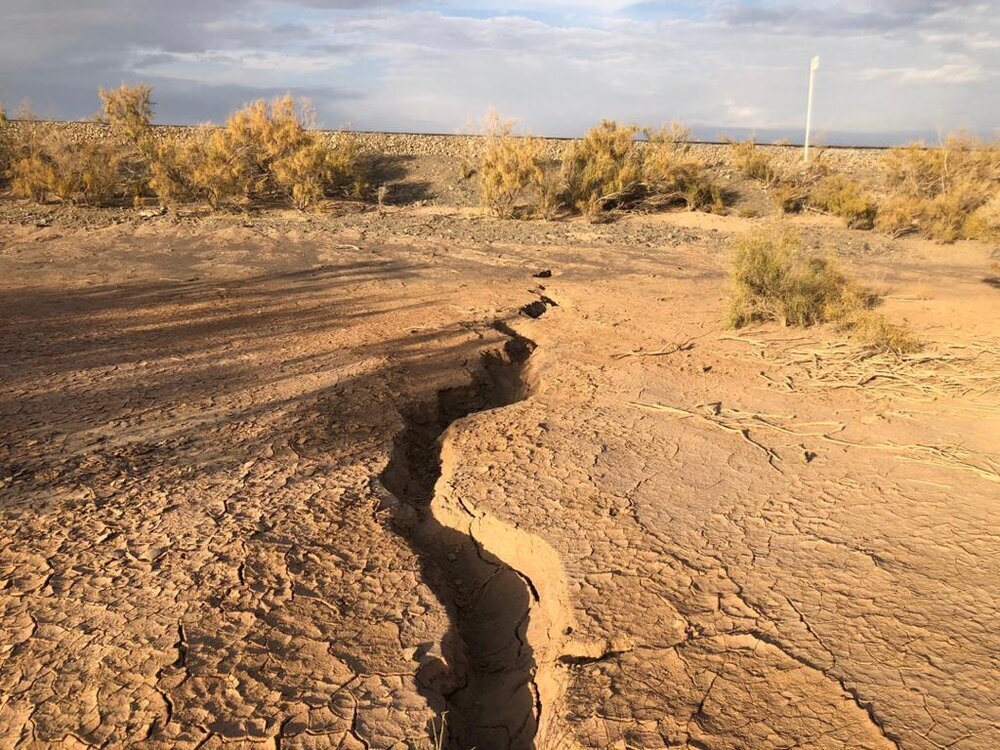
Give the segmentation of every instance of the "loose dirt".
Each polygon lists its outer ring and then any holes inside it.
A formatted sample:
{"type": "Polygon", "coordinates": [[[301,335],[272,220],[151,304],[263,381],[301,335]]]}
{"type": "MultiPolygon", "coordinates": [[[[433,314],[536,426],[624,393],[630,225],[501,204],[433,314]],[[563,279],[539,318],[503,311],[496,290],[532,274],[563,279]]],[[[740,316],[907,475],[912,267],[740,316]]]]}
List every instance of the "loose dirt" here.
{"type": "Polygon", "coordinates": [[[429,747],[444,724],[445,746],[457,748],[992,748],[1000,746],[999,630],[1000,338],[988,245],[943,246],[846,230],[820,217],[792,219],[810,245],[835,251],[856,274],[886,291],[885,311],[928,343],[917,355],[866,357],[826,328],[729,331],[721,326],[727,249],[733,236],[764,221],[688,214],[628,218],[609,225],[500,221],[445,203],[336,214],[218,217],[6,208],[0,234],[3,311],[0,329],[0,747],[289,748],[429,747]]]}

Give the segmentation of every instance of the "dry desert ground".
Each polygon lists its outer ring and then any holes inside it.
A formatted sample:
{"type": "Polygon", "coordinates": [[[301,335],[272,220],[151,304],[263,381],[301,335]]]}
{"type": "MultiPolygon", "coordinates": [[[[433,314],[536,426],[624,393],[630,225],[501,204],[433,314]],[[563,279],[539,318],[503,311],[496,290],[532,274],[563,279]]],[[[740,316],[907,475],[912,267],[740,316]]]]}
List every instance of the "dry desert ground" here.
{"type": "Polygon", "coordinates": [[[1000,288],[990,243],[943,244],[850,230],[828,217],[805,215],[782,220],[885,294],[884,310],[926,341],[918,355],[863,357],[828,325],[804,329],[768,324],[732,332],[722,322],[732,239],[774,219],[682,213],[628,216],[612,223],[493,220],[419,173],[396,205],[227,214],[35,207],[5,199],[0,225],[0,748],[429,748],[444,725],[444,746],[466,750],[606,748],[991,750],[1000,747],[1000,288]]]}

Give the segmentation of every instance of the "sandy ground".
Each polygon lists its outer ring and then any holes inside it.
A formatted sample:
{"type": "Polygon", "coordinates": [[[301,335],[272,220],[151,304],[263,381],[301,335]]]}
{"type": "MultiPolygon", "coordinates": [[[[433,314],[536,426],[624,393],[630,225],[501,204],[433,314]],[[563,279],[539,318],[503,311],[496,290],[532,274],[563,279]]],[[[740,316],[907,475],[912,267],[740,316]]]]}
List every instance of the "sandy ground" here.
{"type": "Polygon", "coordinates": [[[809,244],[828,249],[886,293],[886,312],[919,332],[928,348],[907,360],[863,359],[832,330],[765,327],[736,334],[721,327],[728,241],[757,221],[686,214],[629,219],[610,225],[496,221],[454,206],[428,206],[347,215],[118,219],[96,213],[0,224],[0,541],[0,747],[333,748],[426,747],[446,714],[447,745],[458,748],[1000,748],[1000,530],[999,295],[987,245],[894,241],[817,219],[795,219],[809,244]]]}

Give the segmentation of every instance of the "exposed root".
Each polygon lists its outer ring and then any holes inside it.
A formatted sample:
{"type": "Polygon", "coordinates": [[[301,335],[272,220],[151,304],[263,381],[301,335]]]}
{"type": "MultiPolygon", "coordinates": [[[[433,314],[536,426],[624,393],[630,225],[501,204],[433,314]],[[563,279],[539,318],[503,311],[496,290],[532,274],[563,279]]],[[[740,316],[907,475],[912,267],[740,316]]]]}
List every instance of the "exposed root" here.
{"type": "Polygon", "coordinates": [[[970,472],[988,481],[1000,482],[1000,460],[987,454],[979,454],[957,445],[950,444],[936,445],[892,443],[866,443],[850,441],[834,436],[847,428],[841,422],[794,422],[795,415],[770,415],[746,412],[724,407],[719,403],[703,404],[691,410],[658,403],[628,402],[633,407],[667,413],[679,419],[693,418],[711,425],[723,431],[740,435],[743,439],[764,453],[770,465],[780,472],[776,462],[781,459],[773,447],[763,444],[752,436],[752,430],[768,431],[797,438],[812,438],[844,448],[886,451],[894,453],[896,460],[955,469],[970,472]],[[784,419],[790,426],[779,424],[778,419],[784,419]]]}

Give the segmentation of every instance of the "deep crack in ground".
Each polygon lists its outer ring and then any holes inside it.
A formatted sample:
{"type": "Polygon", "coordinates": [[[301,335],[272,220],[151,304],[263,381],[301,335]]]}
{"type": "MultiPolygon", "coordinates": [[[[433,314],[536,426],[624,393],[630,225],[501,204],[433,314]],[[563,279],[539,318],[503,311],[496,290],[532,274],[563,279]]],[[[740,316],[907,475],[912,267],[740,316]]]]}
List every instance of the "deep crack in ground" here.
{"type": "Polygon", "coordinates": [[[436,486],[442,474],[442,437],[451,424],[471,414],[516,403],[531,394],[526,368],[536,344],[498,320],[492,326],[508,338],[501,348],[484,352],[471,382],[438,391],[434,399],[410,405],[402,411],[406,427],[396,441],[394,452],[380,480],[397,500],[396,526],[421,558],[425,578],[448,610],[452,627],[441,642],[441,655],[423,655],[418,678],[427,698],[446,715],[446,745],[452,748],[515,749],[534,748],[543,706],[536,682],[537,659],[528,637],[528,624],[540,596],[531,579],[514,565],[490,551],[488,542],[468,528],[443,522],[432,506],[436,486]]]}

